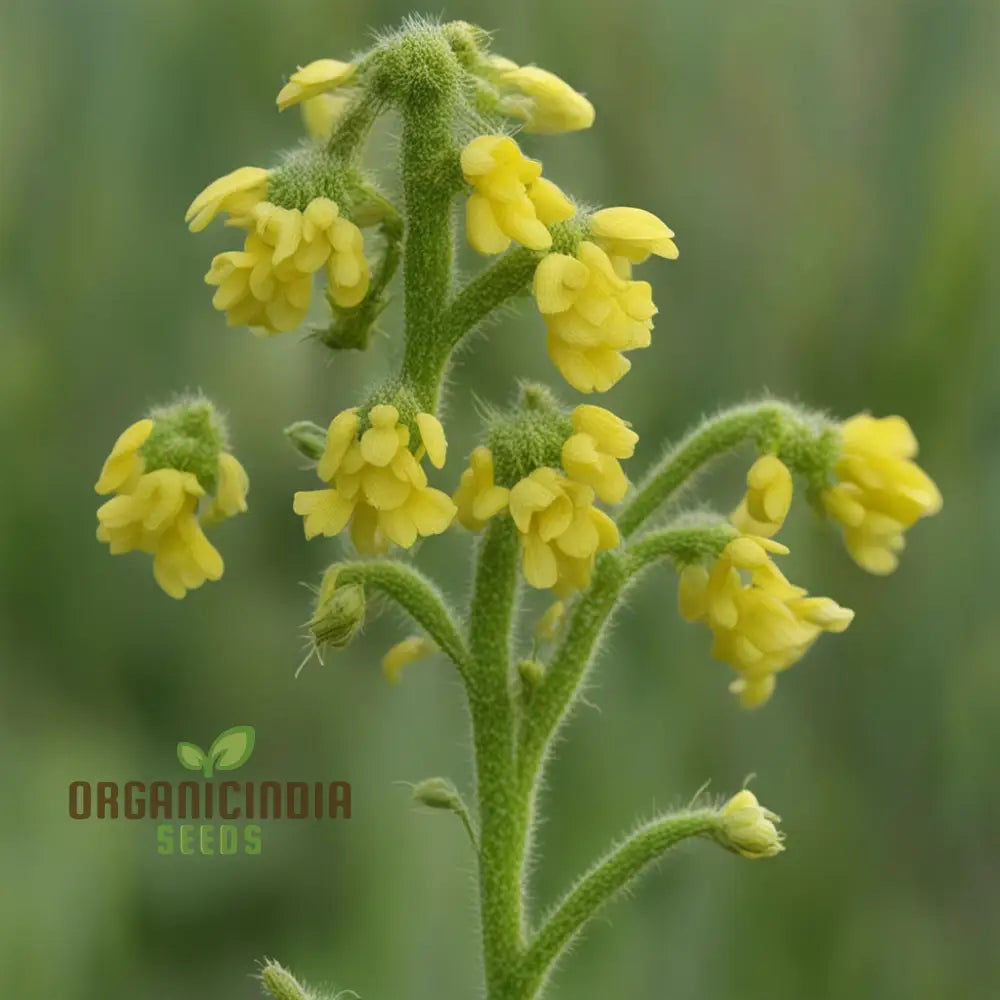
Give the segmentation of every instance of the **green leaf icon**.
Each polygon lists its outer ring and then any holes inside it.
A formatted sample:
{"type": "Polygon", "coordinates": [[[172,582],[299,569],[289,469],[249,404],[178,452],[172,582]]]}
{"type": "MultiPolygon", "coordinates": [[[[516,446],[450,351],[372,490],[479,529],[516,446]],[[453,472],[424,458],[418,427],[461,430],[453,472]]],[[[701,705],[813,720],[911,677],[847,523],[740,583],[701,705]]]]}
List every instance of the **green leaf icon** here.
{"type": "Polygon", "coordinates": [[[199,771],[203,770],[204,765],[207,761],[206,756],[200,747],[195,744],[187,742],[179,742],[177,745],[177,757],[182,766],[190,770],[199,771]]]}
{"type": "Polygon", "coordinates": [[[216,769],[226,771],[233,770],[243,765],[249,758],[254,748],[255,736],[255,731],[252,726],[244,725],[230,728],[219,735],[212,744],[209,751],[209,758],[216,769]]]}

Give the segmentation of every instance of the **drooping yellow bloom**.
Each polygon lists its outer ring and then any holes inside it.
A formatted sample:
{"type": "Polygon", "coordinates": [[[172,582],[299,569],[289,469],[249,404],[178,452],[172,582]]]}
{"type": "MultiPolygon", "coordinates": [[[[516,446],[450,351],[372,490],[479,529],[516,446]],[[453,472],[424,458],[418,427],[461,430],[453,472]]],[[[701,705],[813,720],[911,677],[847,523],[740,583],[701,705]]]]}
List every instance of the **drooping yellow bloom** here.
{"type": "Polygon", "coordinates": [[[680,574],[678,600],[681,616],[690,621],[705,621],[714,634],[713,656],[735,668],[739,677],[729,686],[746,708],[758,707],[769,699],[775,687],[775,675],[799,661],[823,632],[843,632],[853,619],[853,612],[824,597],[808,597],[806,590],[787,581],[770,556],[789,553],[787,547],[768,536],[778,532],[790,507],[793,481],[786,467],[775,456],[763,456],[754,463],[747,477],[748,491],[731,520],[742,533],[755,526],[762,531],[741,534],[729,542],[711,567],[688,565],[680,574]]]}
{"type": "Polygon", "coordinates": [[[314,140],[326,140],[331,134],[335,125],[340,119],[352,99],[345,95],[324,93],[302,101],[300,106],[303,123],[308,133],[314,140]]]}
{"type": "Polygon", "coordinates": [[[521,538],[523,573],[529,585],[541,589],[553,588],[560,597],[586,586],[589,582],[596,553],[618,546],[620,538],[616,523],[595,505],[593,488],[569,479],[554,468],[541,467],[517,483],[510,491],[509,504],[510,512],[521,538]]]}
{"type": "Polygon", "coordinates": [[[216,494],[210,506],[202,517],[202,521],[207,524],[218,523],[239,513],[246,512],[248,508],[246,498],[249,487],[249,477],[240,462],[231,454],[222,451],[219,456],[216,494]]]}
{"type": "Polygon", "coordinates": [[[552,134],[574,131],[592,127],[596,112],[590,101],[555,74],[535,66],[519,66],[504,60],[509,65],[493,64],[498,68],[495,78],[501,89],[513,91],[501,99],[497,110],[524,121],[524,131],[529,133],[552,134]]]}
{"type": "Polygon", "coordinates": [[[740,676],[731,687],[746,707],[755,707],[767,700],[774,689],[774,676],[799,661],[823,631],[840,632],[848,627],[854,614],[827,598],[808,598],[804,589],[790,584],[770,558],[771,554],[787,554],[788,548],[771,539],[743,534],[728,544],[711,569],[696,565],[685,567],[680,576],[679,605],[682,616],[691,621],[706,621],[714,635],[712,655],[734,668],[740,676]]]}
{"type": "Polygon", "coordinates": [[[503,135],[485,135],[475,139],[466,145],[461,154],[461,167],[466,180],[475,189],[466,205],[466,227],[469,243],[477,252],[487,255],[502,253],[515,241],[532,250],[546,250],[553,244],[548,226],[572,217],[575,208],[556,185],[541,177],[542,163],[524,156],[515,140],[503,135]]]}
{"type": "Polygon", "coordinates": [[[228,213],[235,225],[247,225],[252,209],[266,197],[269,172],[263,168],[251,167],[241,167],[211,183],[193,201],[186,212],[185,219],[193,233],[205,228],[221,210],[228,213]]]}
{"type": "Polygon", "coordinates": [[[143,461],[138,451],[149,437],[153,429],[153,420],[146,418],[131,425],[118,437],[103,467],[95,488],[96,492],[103,495],[114,491],[129,492],[134,488],[143,470],[143,461]]]}
{"type": "Polygon", "coordinates": [[[617,271],[624,277],[630,277],[632,265],[643,263],[652,254],[668,259],[676,259],[679,255],[672,230],[655,215],[642,209],[626,207],[614,207],[598,211],[590,217],[591,238],[609,255],[617,271]]]}
{"type": "Polygon", "coordinates": [[[780,529],[790,509],[793,493],[793,482],[791,473],[780,459],[773,455],[763,455],[756,460],[747,474],[747,493],[732,517],[732,522],[742,533],[770,538],[780,529]]]}
{"type": "Polygon", "coordinates": [[[592,487],[600,499],[607,503],[617,503],[623,499],[628,487],[628,482],[619,460],[632,457],[638,436],[627,423],[606,409],[591,405],[580,405],[570,414],[574,432],[563,445],[561,459],[563,468],[570,478],[592,487]]]}
{"type": "Polygon", "coordinates": [[[393,685],[398,684],[401,679],[401,673],[404,667],[434,654],[437,650],[436,644],[426,636],[419,635],[409,637],[392,646],[382,658],[381,665],[383,674],[388,682],[393,685]]]}
{"type": "Polygon", "coordinates": [[[216,256],[204,281],[217,287],[212,304],[226,314],[229,325],[248,325],[273,333],[292,330],[303,322],[311,300],[314,273],[324,266],[334,302],[346,308],[359,304],[367,292],[370,279],[369,264],[364,256],[363,235],[355,224],[340,216],[337,204],[326,198],[315,198],[303,212],[260,201],[251,211],[252,226],[242,251],[229,251],[216,256]]]}
{"type": "Polygon", "coordinates": [[[827,514],[843,525],[847,550],[860,567],[874,574],[891,573],[898,564],[897,554],[904,546],[904,531],[921,518],[935,514],[942,508],[942,497],[934,481],[912,460],[918,452],[917,440],[905,419],[895,416],[878,419],[866,414],[860,414],[846,421],[841,427],[840,452],[834,467],[838,482],[824,493],[822,498],[827,514]]]}
{"type": "MultiPolygon", "coordinates": [[[[105,464],[95,488],[99,494],[117,493],[99,508],[97,538],[108,544],[113,555],[138,550],[154,554],[154,577],[165,592],[176,598],[183,598],[188,590],[196,588],[206,581],[219,579],[224,571],[221,556],[204,535],[198,516],[198,504],[206,492],[193,473],[168,466],[147,471],[141,450],[153,431],[154,421],[147,419],[133,424],[118,438],[105,464]]],[[[219,457],[216,493],[204,520],[220,519],[245,510],[248,479],[241,465],[233,456],[223,452],[219,457]]]]}
{"type": "MultiPolygon", "coordinates": [[[[427,477],[410,446],[410,429],[399,422],[399,413],[395,406],[380,404],[369,410],[367,430],[361,431],[361,419],[356,408],[342,412],[330,423],[325,450],[317,469],[320,478],[329,484],[329,489],[296,492],[293,510],[304,518],[305,537],[338,535],[350,522],[351,537],[359,552],[370,555],[385,551],[390,542],[409,549],[418,537],[439,534],[448,527],[455,515],[455,505],[445,493],[427,486],[427,477]]],[[[422,446],[435,465],[444,463],[444,434],[437,419],[424,413],[418,423],[422,446]]]]}
{"type": "Polygon", "coordinates": [[[489,448],[479,445],[470,455],[470,465],[462,474],[459,486],[453,497],[457,510],[457,519],[469,531],[479,531],[487,521],[507,508],[510,490],[495,484],[493,456],[489,448]]]}
{"type": "Polygon", "coordinates": [[[772,857],[784,850],[783,837],[775,825],[781,821],[778,815],[760,805],[755,795],[747,789],[743,789],[729,800],[720,811],[721,827],[715,836],[722,845],[748,859],[755,859],[772,857]]]}
{"type": "Polygon", "coordinates": [[[621,379],[631,367],[622,352],[648,347],[651,342],[652,318],[657,312],[649,283],[622,278],[616,272],[607,254],[593,242],[585,241],[580,244],[576,257],[550,253],[540,263],[535,272],[533,290],[538,307],[546,321],[548,353],[568,383],[581,392],[606,391],[621,379]]]}
{"type": "Polygon", "coordinates": [[[291,75],[288,82],[277,95],[276,102],[281,111],[300,102],[343,86],[351,81],[356,71],[356,65],[332,59],[320,59],[300,68],[291,75]]]}

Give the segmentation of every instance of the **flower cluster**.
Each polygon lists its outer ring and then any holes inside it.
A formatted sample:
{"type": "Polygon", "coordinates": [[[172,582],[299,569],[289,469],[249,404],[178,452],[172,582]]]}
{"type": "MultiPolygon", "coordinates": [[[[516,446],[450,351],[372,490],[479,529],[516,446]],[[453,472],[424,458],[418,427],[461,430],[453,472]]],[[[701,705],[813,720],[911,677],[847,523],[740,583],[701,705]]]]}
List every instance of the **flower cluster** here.
{"type": "Polygon", "coordinates": [[[651,342],[652,319],[656,312],[650,284],[620,277],[606,252],[593,242],[582,241],[574,258],[564,254],[548,254],[535,271],[533,291],[538,307],[546,322],[548,354],[568,383],[580,392],[606,391],[621,379],[631,367],[623,352],[648,347],[651,342]]]}
{"type": "Polygon", "coordinates": [[[596,553],[618,546],[620,539],[615,521],[594,505],[596,497],[613,504],[621,500],[629,485],[619,461],[632,456],[638,437],[627,424],[611,412],[591,405],[580,405],[569,415],[573,432],[563,441],[561,452],[561,469],[542,465],[508,487],[496,484],[493,455],[487,447],[475,448],[454,497],[459,522],[471,531],[480,530],[489,518],[509,511],[521,539],[523,576],[532,587],[554,590],[563,597],[588,585],[596,553]]]}
{"type": "Polygon", "coordinates": [[[350,523],[350,535],[358,551],[369,556],[386,551],[390,542],[409,549],[419,537],[439,534],[448,528],[455,515],[455,506],[446,493],[430,487],[419,460],[425,453],[436,468],[443,468],[446,455],[446,439],[440,422],[433,415],[419,412],[414,419],[420,442],[416,450],[411,447],[411,432],[394,405],[381,404],[371,407],[365,418],[367,426],[363,428],[362,416],[356,408],[343,411],[330,422],[323,454],[316,471],[329,488],[295,493],[293,510],[304,518],[305,537],[338,535],[350,523]]]}
{"type": "Polygon", "coordinates": [[[282,208],[264,200],[268,173],[257,168],[241,168],[214,182],[194,199],[186,214],[192,231],[204,228],[221,210],[230,213],[230,224],[248,230],[242,251],[229,251],[216,255],[204,281],[217,287],[212,304],[226,314],[229,325],[247,325],[272,333],[292,330],[302,323],[311,302],[314,274],[325,266],[332,299],[343,308],[357,305],[366,296],[371,272],[364,254],[363,235],[355,224],[340,215],[337,204],[326,197],[313,198],[304,210],[282,208]]]}
{"type": "MultiPolygon", "coordinates": [[[[143,449],[154,433],[155,421],[147,418],[134,423],[118,437],[94,488],[100,495],[115,494],[98,509],[97,539],[108,544],[112,555],[138,550],[153,554],[154,579],[169,596],[179,599],[208,580],[218,580],[223,574],[223,560],[202,531],[202,523],[213,523],[247,510],[248,476],[239,462],[229,452],[218,452],[214,494],[199,518],[198,508],[207,491],[195,474],[187,469],[148,461],[143,449]]],[[[176,439],[161,449],[180,465],[184,464],[183,440],[176,439]]]]}
{"type": "Polygon", "coordinates": [[[515,241],[532,250],[547,250],[552,244],[552,237],[547,226],[573,217],[574,207],[558,187],[541,176],[542,166],[539,161],[525,157],[514,139],[501,135],[484,135],[472,140],[462,150],[460,162],[464,177],[474,190],[466,204],[466,230],[470,246],[483,255],[501,254],[515,241]]]}
{"type": "Polygon", "coordinates": [[[841,632],[852,622],[853,612],[824,597],[808,597],[806,590],[790,583],[770,557],[775,554],[788,554],[787,547],[769,537],[780,529],[792,499],[792,476],[779,459],[769,455],[759,458],[748,474],[748,492],[733,518],[738,530],[754,529],[758,534],[741,533],[730,541],[711,567],[694,564],[685,567],[680,575],[679,608],[685,620],[706,622],[714,634],[713,656],[733,667],[739,675],[730,688],[747,708],[765,703],[774,691],[776,675],[799,661],[823,631],[841,632]]]}
{"type": "Polygon", "coordinates": [[[942,507],[941,494],[932,479],[912,460],[918,452],[917,440],[905,419],[895,416],[878,419],[866,414],[860,414],[844,422],[840,430],[840,452],[834,466],[837,483],[823,493],[822,500],[828,515],[843,526],[848,551],[859,566],[875,575],[891,573],[898,565],[897,553],[904,547],[904,531],[921,518],[937,513],[942,507]]]}

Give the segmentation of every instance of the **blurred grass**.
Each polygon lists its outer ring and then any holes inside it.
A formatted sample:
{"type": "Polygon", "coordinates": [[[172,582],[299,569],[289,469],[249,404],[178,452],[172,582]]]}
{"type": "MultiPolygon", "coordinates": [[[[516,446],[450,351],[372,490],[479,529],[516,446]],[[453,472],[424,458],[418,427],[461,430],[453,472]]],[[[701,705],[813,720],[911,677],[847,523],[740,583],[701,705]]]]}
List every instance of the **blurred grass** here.
{"type": "MultiPolygon", "coordinates": [[[[412,811],[401,782],[443,772],[466,782],[468,742],[458,687],[441,664],[416,666],[399,689],[387,689],[375,668],[379,652],[403,631],[391,615],[342,656],[293,680],[306,597],[296,581],[313,579],[337,546],[303,541],[288,495],[308,481],[279,431],[295,418],[326,419],[392,366],[398,340],[333,363],[293,335],[262,342],[224,327],[200,281],[211,255],[230,241],[223,231],[190,237],[180,220],[188,201],[208,180],[242,163],[266,164],[298,135],[298,120],[272,110],[281,77],[299,63],[364,47],[368,28],[391,26],[408,10],[394,3],[122,0],[12,2],[0,9],[0,430],[6,471],[0,497],[0,978],[7,996],[69,1000],[251,997],[253,960],[275,954],[305,977],[352,987],[367,998],[469,996],[478,988],[471,864],[458,824],[412,811]],[[93,541],[95,473],[115,434],[146,407],[190,386],[223,403],[253,482],[252,515],[220,530],[227,577],[176,605],[157,592],[144,559],[112,559],[93,541]],[[158,858],[147,825],[73,824],[65,817],[65,783],[75,778],[174,777],[176,740],[203,741],[237,721],[258,727],[253,777],[349,778],[356,810],[350,823],[269,827],[260,858],[158,858]]],[[[861,576],[829,531],[805,513],[793,522],[789,575],[859,611],[851,631],[820,643],[763,714],[739,714],[725,692],[726,670],[709,660],[706,634],[677,621],[670,577],[651,579],[618,623],[589,698],[553,769],[536,891],[543,905],[631,819],[689,797],[707,778],[722,793],[756,770],[760,796],[784,814],[790,849],[777,863],[748,866],[703,845],[668,863],[593,929],[559,974],[553,996],[837,998],[992,998],[1000,981],[995,720],[1000,709],[1000,621],[994,611],[1000,489],[1000,274],[993,245],[1000,222],[1000,8],[990,0],[777,0],[773,2],[634,0],[606,7],[450,5],[441,12],[496,28],[499,51],[552,68],[589,93],[599,112],[591,133],[531,142],[552,177],[585,201],[644,205],[677,229],[681,260],[648,266],[660,311],[654,345],[606,400],[643,435],[633,474],[700,414],[765,388],[845,415],[864,408],[908,415],[947,501],[943,515],[915,530],[900,573],[884,581],[861,576]]],[[[465,353],[451,398],[453,456],[471,447],[470,396],[503,402],[516,375],[553,379],[536,315],[527,307],[465,353]]],[[[420,552],[421,563],[459,597],[466,589],[466,540],[451,535],[420,552]]],[[[739,463],[706,485],[727,505],[738,488],[739,463]]]]}

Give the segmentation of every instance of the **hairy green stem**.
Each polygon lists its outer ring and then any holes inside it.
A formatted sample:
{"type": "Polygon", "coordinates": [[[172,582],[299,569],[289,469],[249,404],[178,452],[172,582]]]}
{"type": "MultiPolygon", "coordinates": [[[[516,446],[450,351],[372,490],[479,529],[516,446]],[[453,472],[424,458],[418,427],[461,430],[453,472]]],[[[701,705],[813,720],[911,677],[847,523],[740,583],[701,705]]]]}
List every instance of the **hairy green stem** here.
{"type": "Polygon", "coordinates": [[[384,105],[384,101],[364,88],[338,119],[332,132],[328,139],[326,148],[329,155],[336,157],[345,165],[353,164],[360,156],[365,140],[384,105]]]}
{"type": "Polygon", "coordinates": [[[689,838],[710,834],[720,825],[717,811],[704,809],[659,817],[645,824],[612,849],[577,882],[550,914],[533,940],[519,968],[517,983],[518,995],[526,999],[534,996],[554,965],[586,924],[609,901],[669,849],[689,838]]]}
{"type": "Polygon", "coordinates": [[[527,289],[542,254],[519,246],[510,251],[471,280],[456,296],[445,314],[442,324],[449,344],[453,348],[469,333],[511,298],[527,289]]]}
{"type": "Polygon", "coordinates": [[[479,815],[479,863],[480,905],[487,993],[490,1000],[507,1000],[506,983],[520,959],[523,943],[523,916],[520,864],[520,849],[527,820],[526,804],[518,797],[514,770],[513,707],[509,683],[510,641],[517,591],[518,541],[510,519],[493,519],[480,544],[470,618],[471,671],[468,685],[474,734],[479,815]]]}
{"type": "Polygon", "coordinates": [[[450,103],[442,98],[435,103],[430,99],[424,104],[403,106],[402,168],[406,215],[405,245],[403,257],[406,337],[403,370],[426,412],[435,412],[440,388],[451,350],[440,334],[440,326],[451,290],[453,255],[452,202],[457,190],[454,175],[456,158],[452,148],[450,103]]]}
{"type": "Polygon", "coordinates": [[[338,564],[337,585],[360,583],[367,589],[381,592],[399,604],[451,659],[467,683],[470,670],[470,655],[445,599],[436,586],[421,573],[407,564],[388,560],[374,560],[359,562],[338,564]]]}
{"type": "Polygon", "coordinates": [[[767,401],[729,410],[707,420],[668,451],[645,478],[635,493],[624,505],[617,518],[618,527],[623,537],[630,537],[658,509],[711,460],[753,438],[764,448],[782,435],[783,427],[793,416],[792,408],[780,403],[767,401]]]}

